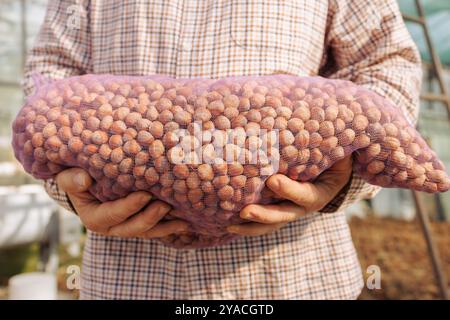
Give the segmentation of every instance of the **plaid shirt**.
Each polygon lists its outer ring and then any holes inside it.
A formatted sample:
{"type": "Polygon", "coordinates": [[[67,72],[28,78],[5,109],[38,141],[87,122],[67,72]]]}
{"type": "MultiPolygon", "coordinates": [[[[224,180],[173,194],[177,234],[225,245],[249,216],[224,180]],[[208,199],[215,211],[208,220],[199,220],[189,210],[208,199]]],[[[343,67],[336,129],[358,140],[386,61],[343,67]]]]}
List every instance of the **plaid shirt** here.
{"type": "MultiPolygon", "coordinates": [[[[276,1],[248,0],[180,0],[88,1],[50,0],[45,21],[28,59],[24,86],[27,95],[33,90],[30,74],[34,71],[55,79],[87,73],[101,73],[136,75],[165,74],[178,77],[221,77],[237,75],[262,75],[280,73],[300,75],[317,75],[350,80],[391,99],[414,122],[417,117],[421,74],[419,54],[406,29],[395,1],[296,0],[276,1]]],[[[154,240],[112,238],[89,233],[83,259],[81,297],[87,299],[97,298],[134,299],[249,299],[336,299],[357,298],[363,284],[360,269],[342,208],[360,199],[374,196],[379,189],[364,182],[354,173],[351,182],[322,212],[308,215],[272,234],[250,238],[241,238],[221,247],[192,250],[178,250],[166,247],[154,240]]],[[[49,194],[63,206],[71,210],[68,198],[51,179],[45,184],[49,194]]]]}

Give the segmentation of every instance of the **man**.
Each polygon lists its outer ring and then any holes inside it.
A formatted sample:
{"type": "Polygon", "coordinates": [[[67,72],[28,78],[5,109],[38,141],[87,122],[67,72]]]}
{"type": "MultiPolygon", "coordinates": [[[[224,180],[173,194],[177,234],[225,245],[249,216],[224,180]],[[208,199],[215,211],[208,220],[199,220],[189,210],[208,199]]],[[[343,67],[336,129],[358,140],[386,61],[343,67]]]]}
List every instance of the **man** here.
{"type": "MultiPolygon", "coordinates": [[[[208,77],[217,78],[235,75],[260,75],[284,73],[346,79],[368,88],[392,100],[412,122],[416,119],[421,76],[420,57],[405,27],[395,1],[334,0],[250,1],[245,0],[165,1],[84,1],[72,11],[74,2],[50,0],[45,21],[27,63],[25,88],[28,94],[32,91],[31,72],[37,72],[54,79],[87,73],[139,75],[165,74],[177,77],[208,77]],[[78,14],[80,25],[67,23],[74,18],[70,13],[78,14]]],[[[82,169],[70,169],[45,183],[49,194],[63,206],[77,213],[89,231],[83,259],[81,299],[355,299],[363,286],[360,268],[342,209],[361,198],[373,197],[378,188],[367,184],[351,171],[351,159],[347,158],[334,165],[314,183],[299,183],[279,174],[270,178],[265,185],[287,201],[277,205],[265,206],[251,205],[243,209],[240,215],[250,223],[231,227],[229,231],[246,236],[223,246],[194,250],[178,250],[164,246],[154,239],[186,231],[186,223],[180,220],[160,221],[171,209],[169,205],[151,198],[147,192],[137,192],[117,201],[101,204],[86,191],[93,181],[82,169]]]]}

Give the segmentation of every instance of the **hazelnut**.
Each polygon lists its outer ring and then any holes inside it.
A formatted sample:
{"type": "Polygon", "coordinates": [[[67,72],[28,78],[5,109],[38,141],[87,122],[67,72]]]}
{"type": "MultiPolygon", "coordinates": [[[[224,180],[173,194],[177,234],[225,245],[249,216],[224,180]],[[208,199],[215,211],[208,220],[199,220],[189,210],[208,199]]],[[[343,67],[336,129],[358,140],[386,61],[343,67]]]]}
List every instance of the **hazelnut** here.
{"type": "Polygon", "coordinates": [[[160,140],[155,140],[149,145],[148,150],[149,153],[152,158],[155,159],[163,155],[165,151],[165,148],[163,144],[160,140]]]}
{"type": "Polygon", "coordinates": [[[201,180],[211,181],[214,177],[214,173],[211,165],[207,164],[200,164],[197,170],[198,175],[201,180]]]}

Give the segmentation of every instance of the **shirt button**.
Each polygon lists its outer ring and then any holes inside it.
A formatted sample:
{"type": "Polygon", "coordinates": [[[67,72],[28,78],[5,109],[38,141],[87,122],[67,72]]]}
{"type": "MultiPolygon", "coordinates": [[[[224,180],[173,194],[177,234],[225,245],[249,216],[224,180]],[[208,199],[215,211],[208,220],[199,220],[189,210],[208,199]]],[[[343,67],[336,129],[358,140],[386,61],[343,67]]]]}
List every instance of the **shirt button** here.
{"type": "Polygon", "coordinates": [[[187,51],[193,50],[192,49],[192,43],[188,41],[183,41],[182,46],[182,50],[187,51]]]}

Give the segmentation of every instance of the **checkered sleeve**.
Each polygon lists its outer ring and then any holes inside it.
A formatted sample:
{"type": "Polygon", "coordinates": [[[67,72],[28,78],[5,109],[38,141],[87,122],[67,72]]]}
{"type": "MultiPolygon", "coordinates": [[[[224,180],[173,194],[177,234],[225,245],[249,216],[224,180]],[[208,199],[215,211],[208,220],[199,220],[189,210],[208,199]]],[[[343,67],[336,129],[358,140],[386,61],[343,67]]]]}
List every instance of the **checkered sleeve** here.
{"type": "MultiPolygon", "coordinates": [[[[335,0],[330,4],[328,33],[326,41],[329,49],[328,59],[331,63],[330,72],[327,76],[333,78],[346,79],[365,87],[391,100],[395,105],[399,107],[411,123],[417,123],[422,70],[419,53],[405,26],[399,9],[395,0],[380,0],[368,1],[360,0],[348,1],[335,0]]],[[[366,198],[372,197],[381,189],[364,182],[357,174],[353,173],[350,181],[340,194],[324,208],[321,212],[332,212],[343,209],[354,202],[366,198]]]]}
{"type": "MultiPolygon", "coordinates": [[[[37,74],[49,79],[59,79],[89,72],[89,55],[90,57],[88,18],[88,9],[75,0],[49,0],[45,18],[38,35],[35,43],[28,55],[24,73],[24,78],[22,85],[26,97],[34,91],[35,85],[32,75],[37,74]]],[[[49,195],[63,207],[69,210],[74,211],[69,199],[65,193],[59,189],[56,183],[53,179],[49,179],[44,184],[45,188],[49,195]]]]}

